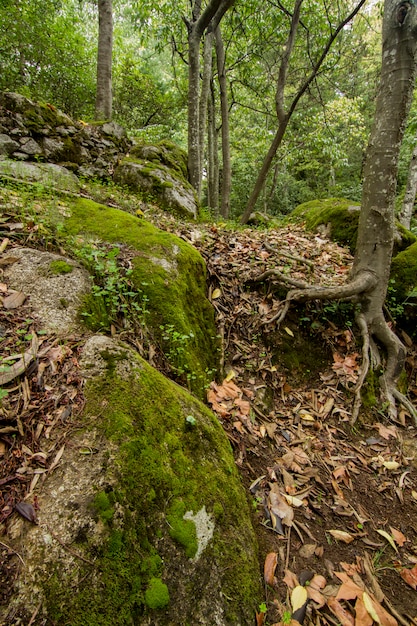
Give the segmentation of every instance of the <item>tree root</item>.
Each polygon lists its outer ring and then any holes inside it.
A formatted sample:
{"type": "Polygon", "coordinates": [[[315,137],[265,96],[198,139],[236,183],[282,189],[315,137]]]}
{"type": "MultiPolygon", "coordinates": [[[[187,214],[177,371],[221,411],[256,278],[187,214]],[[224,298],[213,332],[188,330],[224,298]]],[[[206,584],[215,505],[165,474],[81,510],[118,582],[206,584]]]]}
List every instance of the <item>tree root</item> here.
{"type": "MultiPolygon", "coordinates": [[[[350,424],[354,425],[358,418],[360,409],[362,404],[361,391],[370,368],[375,369],[382,364],[378,347],[374,339],[385,348],[386,354],[385,372],[380,378],[383,399],[387,402],[387,412],[390,419],[397,421],[397,403],[401,404],[410,414],[417,428],[417,411],[409,399],[396,388],[397,380],[404,367],[406,352],[404,345],[387,324],[381,310],[379,314],[373,316],[362,312],[356,316],[356,322],[360,330],[362,338],[362,363],[358,379],[354,388],[354,400],[350,424]]],[[[371,271],[363,271],[356,275],[352,281],[340,286],[327,287],[313,286],[291,279],[277,270],[269,270],[258,277],[255,282],[259,282],[271,277],[275,277],[288,284],[294,284],[298,288],[290,290],[284,300],[278,303],[279,310],[273,317],[263,321],[263,326],[276,322],[278,326],[284,321],[292,301],[329,300],[339,300],[355,299],[360,300],[361,295],[372,290],[376,284],[376,277],[371,271]]]]}
{"type": "MultiPolygon", "coordinates": [[[[289,291],[285,300],[279,303],[282,307],[275,316],[263,322],[264,325],[277,322],[278,326],[282,323],[286,316],[292,301],[331,300],[346,299],[359,296],[363,292],[371,288],[375,283],[375,276],[370,272],[365,271],[356,276],[354,280],[343,285],[326,287],[306,285],[305,282],[301,288],[294,289],[289,291]]],[[[278,276],[289,283],[294,282],[290,279],[276,270],[269,270],[255,280],[259,281],[271,276],[278,276]]]]}
{"type": "Polygon", "coordinates": [[[361,313],[356,316],[356,321],[360,330],[363,342],[362,349],[362,363],[360,373],[354,390],[355,392],[355,396],[350,424],[352,426],[356,423],[362,403],[361,392],[362,388],[370,367],[370,337],[365,317],[362,313],[361,313]]]}

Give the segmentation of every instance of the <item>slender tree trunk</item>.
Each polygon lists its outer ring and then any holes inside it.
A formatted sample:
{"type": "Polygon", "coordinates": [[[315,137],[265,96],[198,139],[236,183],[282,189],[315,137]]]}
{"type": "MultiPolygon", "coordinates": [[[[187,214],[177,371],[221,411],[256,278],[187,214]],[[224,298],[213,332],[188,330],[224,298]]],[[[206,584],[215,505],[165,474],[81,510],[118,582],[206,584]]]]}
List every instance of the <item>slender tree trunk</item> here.
{"type": "Polygon", "coordinates": [[[219,170],[218,149],[218,145],[215,109],[214,87],[212,86],[211,92],[208,104],[208,206],[217,214],[219,210],[219,170]]]}
{"type": "Polygon", "coordinates": [[[411,224],[411,220],[413,213],[417,190],[417,143],[413,151],[411,160],[410,162],[406,189],[401,209],[398,218],[400,222],[405,228],[410,229],[411,224]]]}
{"type": "Polygon", "coordinates": [[[110,120],[112,116],[112,59],[113,37],[113,27],[112,0],[98,0],[99,20],[98,55],[97,56],[97,86],[95,115],[96,119],[103,119],[110,120]]]}
{"type": "Polygon", "coordinates": [[[303,0],[295,0],[291,21],[291,26],[280,68],[277,84],[276,95],[276,107],[278,122],[278,128],[261,168],[244,212],[241,219],[241,223],[245,224],[253,211],[266,179],[274,157],[284,137],[289,122],[300,100],[316,77],[326,57],[338,35],[360,10],[367,0],[359,0],[356,6],[332,33],[323,51],[307,79],[297,92],[286,111],[284,105],[284,99],[286,83],[290,59],[295,43],[297,30],[299,24],[301,7],[303,0]]]}
{"type": "Polygon", "coordinates": [[[199,197],[201,190],[200,186],[201,176],[199,134],[200,129],[199,122],[199,103],[200,69],[199,55],[200,47],[200,37],[196,37],[192,31],[188,39],[188,47],[189,45],[188,58],[189,65],[188,72],[188,166],[190,183],[194,187],[199,197]]]}
{"type": "Polygon", "coordinates": [[[215,30],[216,52],[218,76],[220,92],[221,115],[222,123],[221,129],[222,139],[222,169],[223,173],[221,191],[221,206],[220,211],[223,218],[229,218],[230,206],[231,180],[230,134],[229,125],[229,114],[227,94],[227,84],[225,66],[225,53],[223,41],[221,34],[220,27],[215,30]]]}
{"type": "Polygon", "coordinates": [[[190,182],[196,190],[199,196],[201,192],[201,172],[200,125],[199,117],[200,113],[199,105],[200,99],[200,62],[199,58],[201,38],[206,30],[215,30],[226,12],[233,4],[234,0],[210,0],[205,9],[201,12],[201,0],[193,0],[192,5],[192,16],[191,20],[183,18],[188,30],[188,61],[189,65],[188,106],[188,165],[190,182]]]}
{"type": "Polygon", "coordinates": [[[212,69],[214,33],[208,32],[205,37],[204,41],[203,62],[203,71],[199,109],[199,141],[200,169],[199,173],[200,179],[200,189],[202,182],[202,177],[205,160],[205,138],[208,133],[207,117],[208,103],[210,95],[210,84],[212,77],[212,69]]]}

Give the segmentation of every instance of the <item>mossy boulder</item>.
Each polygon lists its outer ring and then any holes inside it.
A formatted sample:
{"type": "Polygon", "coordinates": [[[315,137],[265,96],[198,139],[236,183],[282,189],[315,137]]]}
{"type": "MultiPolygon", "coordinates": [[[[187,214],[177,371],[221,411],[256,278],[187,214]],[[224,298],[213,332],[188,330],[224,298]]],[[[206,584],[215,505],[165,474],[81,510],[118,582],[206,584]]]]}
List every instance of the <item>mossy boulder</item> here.
{"type": "Polygon", "coordinates": [[[183,180],[188,181],[188,162],[187,153],[176,144],[168,140],[164,140],[156,144],[137,144],[130,150],[130,156],[144,161],[151,162],[157,165],[161,164],[175,171],[183,180]]]}
{"type": "Polygon", "coordinates": [[[237,472],[229,442],[215,416],[200,402],[152,368],[127,346],[104,336],[93,336],[85,345],[80,363],[87,381],[85,386],[86,404],[77,430],[66,436],[66,445],[59,467],[47,479],[38,498],[38,526],[16,517],[10,525],[8,540],[24,558],[13,597],[0,621],[5,624],[9,615],[19,615],[26,624],[39,605],[41,618],[54,625],[105,626],[138,624],[152,626],[187,625],[239,626],[252,624],[255,610],[261,597],[256,539],[251,524],[248,503],[237,472]],[[195,419],[190,428],[189,415],[195,419]]]}
{"type": "Polygon", "coordinates": [[[74,124],[70,117],[49,103],[40,103],[34,102],[20,94],[9,92],[0,92],[0,106],[14,114],[20,114],[24,119],[25,126],[31,130],[36,134],[43,135],[48,128],[54,128],[60,126],[69,126],[74,124]]]}
{"type": "Polygon", "coordinates": [[[390,274],[392,291],[395,291],[395,298],[397,302],[403,302],[411,296],[415,301],[417,294],[417,243],[414,243],[405,250],[397,254],[392,261],[390,274]]]}
{"type": "Polygon", "coordinates": [[[329,198],[327,199],[320,199],[307,202],[300,205],[292,212],[289,218],[292,221],[305,221],[307,230],[317,231],[330,238],[340,244],[349,247],[351,251],[354,251],[356,244],[360,207],[346,199],[340,198],[329,198]]]}
{"type": "MultiPolygon", "coordinates": [[[[289,218],[292,221],[305,221],[306,228],[312,231],[316,231],[325,236],[340,244],[348,247],[352,253],[355,251],[356,245],[360,210],[360,206],[355,204],[348,200],[343,198],[330,198],[326,199],[319,199],[307,202],[300,205],[292,212],[289,218]]],[[[395,253],[405,249],[417,240],[414,235],[398,222],[396,222],[395,253]]]]}
{"type": "Polygon", "coordinates": [[[80,191],[80,182],[76,175],[64,167],[50,163],[31,163],[20,161],[16,161],[8,159],[0,160],[0,176],[2,175],[33,183],[37,183],[48,188],[74,192],[80,191]]]}
{"type": "Polygon", "coordinates": [[[160,230],[145,220],[122,211],[84,199],[75,199],[67,202],[66,216],[57,212],[55,216],[64,235],[109,242],[121,248],[128,246],[132,251],[132,268],[131,281],[146,305],[145,323],[150,328],[155,341],[165,353],[172,367],[194,392],[202,397],[205,387],[213,378],[218,366],[218,343],[213,308],[206,296],[206,271],[204,261],[198,251],[179,237],[160,230]]]}
{"type": "Polygon", "coordinates": [[[115,170],[113,177],[114,181],[120,184],[128,186],[134,190],[147,193],[154,197],[164,208],[189,218],[196,219],[198,215],[198,200],[195,192],[187,179],[187,158],[185,152],[171,142],[162,142],[156,145],[137,146],[133,148],[129,156],[123,159],[115,170]]]}

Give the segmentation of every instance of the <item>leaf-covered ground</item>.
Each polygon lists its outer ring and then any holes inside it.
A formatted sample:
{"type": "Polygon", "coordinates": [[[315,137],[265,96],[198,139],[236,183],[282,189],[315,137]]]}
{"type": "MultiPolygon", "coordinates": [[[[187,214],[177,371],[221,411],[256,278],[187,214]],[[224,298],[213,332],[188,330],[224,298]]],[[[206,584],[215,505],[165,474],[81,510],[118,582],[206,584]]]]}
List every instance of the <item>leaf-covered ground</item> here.
{"type": "MultiPolygon", "coordinates": [[[[406,412],[401,413],[398,423],[389,422],[375,400],[375,384],[370,380],[364,389],[364,408],[355,426],[350,424],[353,389],[359,373],[361,348],[353,320],[352,306],[339,303],[310,303],[292,308],[280,329],[274,320],[285,292],[282,281],[337,284],[346,280],[352,259],[346,250],[317,235],[306,233],[301,226],[289,225],[276,230],[232,229],[223,225],[188,225],[144,207],[145,217],[187,239],[200,250],[208,266],[208,292],[216,312],[221,343],[222,375],[209,386],[208,401],[220,420],[231,443],[253,510],[266,589],[253,622],[258,626],[282,623],[354,626],[417,624],[417,444],[415,427],[406,412]],[[270,270],[280,274],[256,280],[270,270]]],[[[22,373],[4,384],[8,394],[3,399],[0,417],[0,530],[16,510],[28,517],[36,516],[36,487],[57,466],[65,444],[67,428],[73,428],[83,400],[77,360],[80,337],[72,336],[64,343],[40,331],[27,303],[20,301],[0,275],[0,329],[3,357],[22,373]],[[30,491],[33,508],[19,506],[30,491]]],[[[14,244],[36,245],[36,223],[14,223],[10,215],[1,225],[0,270],[13,255],[14,244]]],[[[9,549],[6,535],[0,537],[0,589],[4,601],[21,557],[9,549]]],[[[413,402],[417,402],[417,349],[407,334],[398,330],[410,349],[407,361],[408,395],[413,402]]],[[[155,354],[155,346],[149,346],[150,356],[155,354]]]]}

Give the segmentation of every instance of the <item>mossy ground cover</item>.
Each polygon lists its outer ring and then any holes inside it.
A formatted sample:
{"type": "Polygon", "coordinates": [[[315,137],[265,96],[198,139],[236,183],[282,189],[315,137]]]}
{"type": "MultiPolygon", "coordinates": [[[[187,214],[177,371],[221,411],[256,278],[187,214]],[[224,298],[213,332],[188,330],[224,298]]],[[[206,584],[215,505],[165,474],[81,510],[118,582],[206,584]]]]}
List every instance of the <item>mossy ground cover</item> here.
{"type": "Polygon", "coordinates": [[[213,376],[218,364],[217,340],[213,309],[205,296],[205,282],[206,274],[203,259],[193,247],[174,235],[159,230],[145,220],[119,210],[87,200],[81,199],[70,203],[70,215],[62,222],[61,231],[65,236],[82,236],[122,246],[127,245],[138,251],[132,261],[133,269],[131,280],[138,291],[146,296],[148,311],[147,321],[155,338],[168,355],[178,353],[178,342],[173,346],[173,338],[184,337],[184,348],[181,352],[181,363],[172,366],[180,368],[179,377],[195,392],[202,396],[206,386],[213,376]],[[174,332],[165,332],[170,327],[174,332]]]}
{"type": "Polygon", "coordinates": [[[140,617],[154,610],[169,610],[169,602],[176,592],[175,570],[179,566],[162,560],[158,546],[173,540],[179,545],[185,562],[196,555],[197,541],[194,523],[182,518],[189,509],[195,513],[204,506],[217,525],[212,541],[206,549],[222,573],[223,588],[232,625],[250,606],[258,592],[258,569],[253,549],[247,551],[247,545],[255,545],[247,506],[228,441],[216,419],[206,407],[138,358],[136,373],[124,381],[115,372],[112,359],[106,375],[87,383],[84,425],[99,428],[107,439],[116,445],[117,484],[107,491],[98,491],[92,504],[93,514],[107,527],[107,539],[100,550],[83,542],[79,546],[90,559],[95,558],[93,571],[86,565],[87,578],[75,581],[57,571],[45,585],[49,614],[56,624],[84,625],[88,626],[139,623],[140,617]],[[187,426],[186,415],[192,414],[196,421],[192,428],[187,426]],[[123,522],[113,519],[117,506],[122,512],[123,522]],[[77,590],[75,594],[70,590],[75,583],[77,590]]]}
{"type": "Polygon", "coordinates": [[[289,220],[294,221],[305,220],[307,229],[314,231],[321,225],[326,226],[331,224],[331,238],[342,245],[348,246],[353,253],[356,244],[359,215],[359,207],[351,208],[354,203],[346,199],[340,198],[329,198],[310,201],[299,205],[291,214],[289,220]]]}

